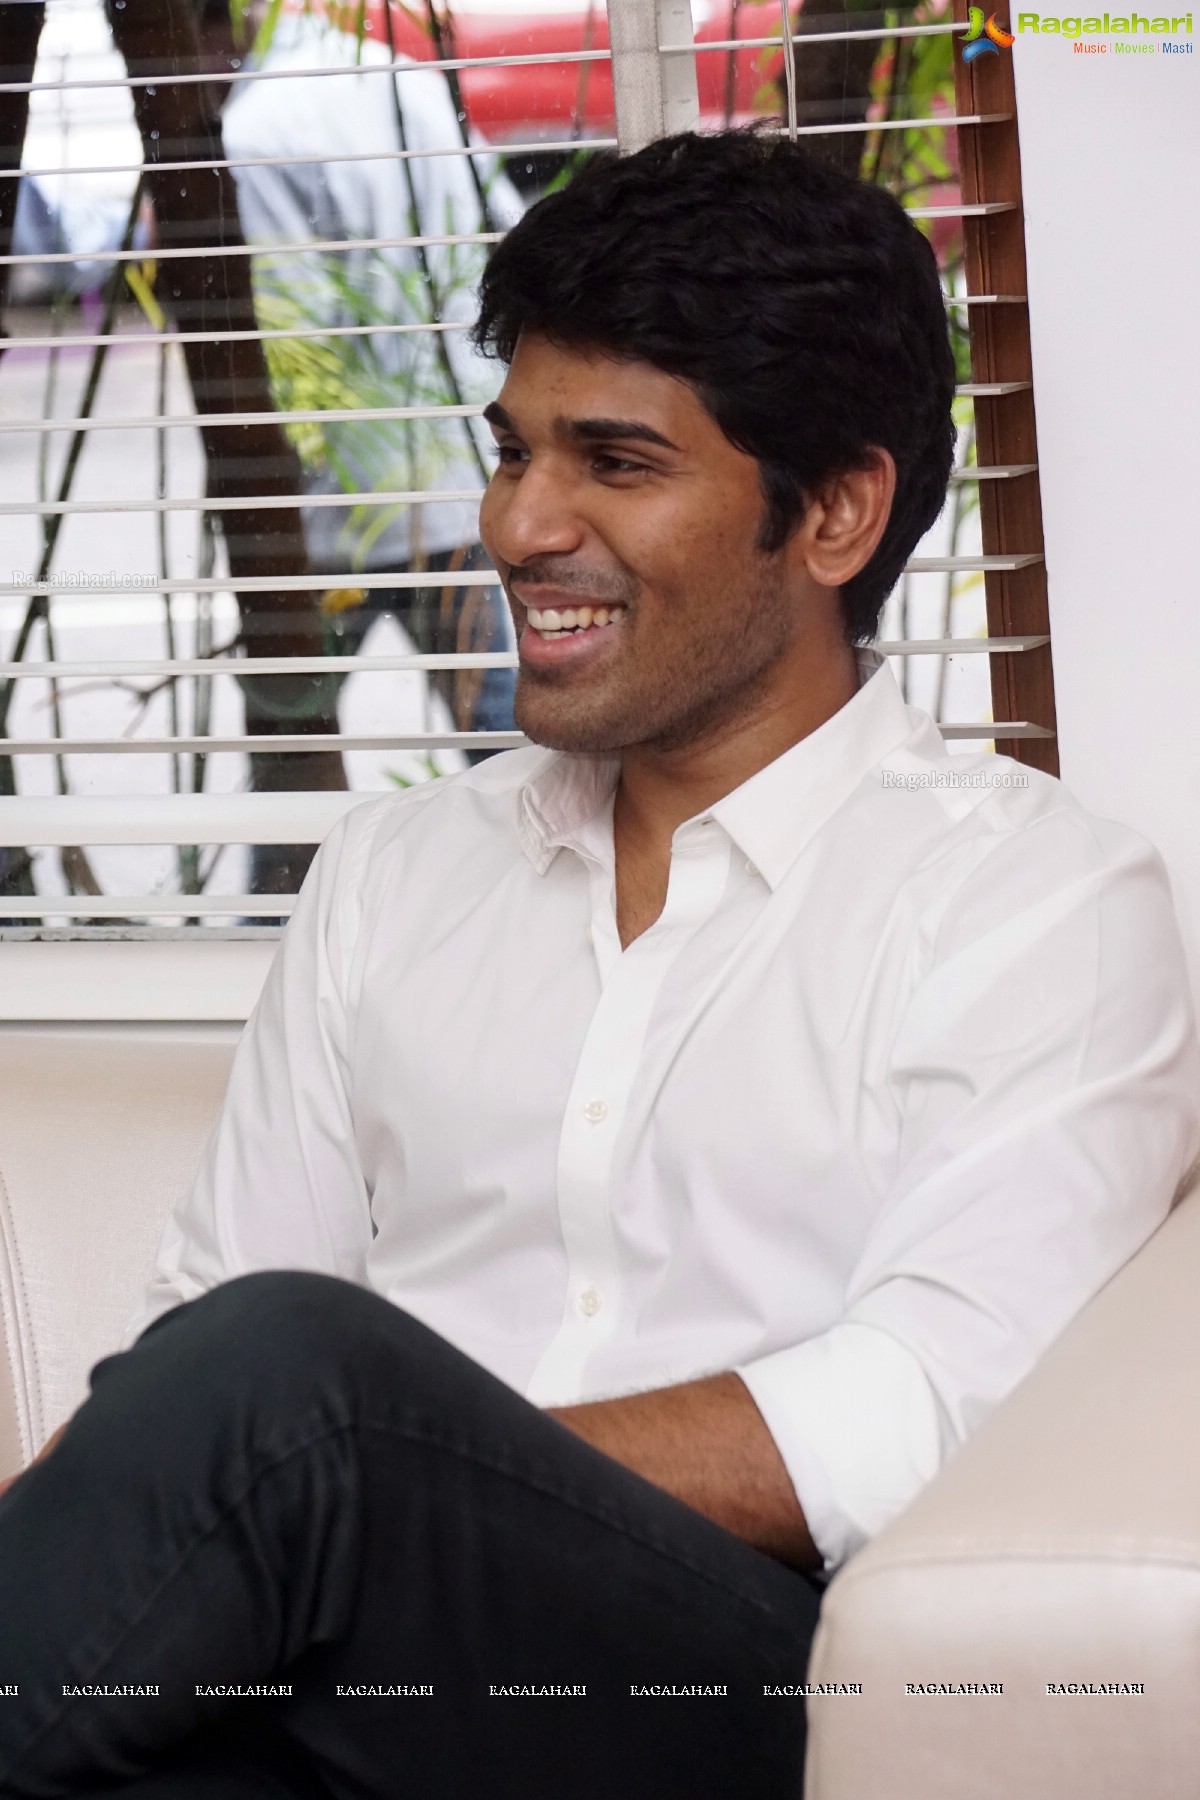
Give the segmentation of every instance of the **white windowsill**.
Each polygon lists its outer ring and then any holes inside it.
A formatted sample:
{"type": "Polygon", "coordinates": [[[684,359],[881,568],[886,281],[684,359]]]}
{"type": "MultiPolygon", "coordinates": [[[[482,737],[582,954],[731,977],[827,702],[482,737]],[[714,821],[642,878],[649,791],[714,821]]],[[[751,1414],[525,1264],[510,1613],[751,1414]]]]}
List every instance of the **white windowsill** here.
{"type": "Polygon", "coordinates": [[[0,1022],[94,1022],[99,1021],[244,1022],[256,1002],[278,941],[275,937],[227,938],[212,934],[212,941],[180,940],[0,941],[0,1022]]]}

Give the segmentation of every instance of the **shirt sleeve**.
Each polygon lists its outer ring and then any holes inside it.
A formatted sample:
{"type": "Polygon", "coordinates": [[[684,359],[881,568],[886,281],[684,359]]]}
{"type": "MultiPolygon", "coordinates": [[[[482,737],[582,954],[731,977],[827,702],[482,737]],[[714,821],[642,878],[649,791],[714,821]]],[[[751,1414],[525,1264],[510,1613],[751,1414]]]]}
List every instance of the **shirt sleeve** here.
{"type": "Polygon", "coordinates": [[[835,1568],[894,1517],[1033,1364],[1047,1345],[1160,1225],[1200,1147],[1200,1067],[1185,964],[1164,867],[1152,848],[1124,829],[1070,811],[1048,816],[981,853],[936,920],[924,919],[915,951],[921,966],[892,1040],[885,1090],[898,1117],[895,1165],[848,1288],[843,1316],[826,1332],[738,1369],[774,1437],[827,1568],[835,1568]]]}
{"type": "Polygon", "coordinates": [[[168,1219],[158,1251],[155,1273],[121,1343],[125,1349],[157,1316],[239,1274],[280,1267],[323,1272],[362,1283],[373,1232],[369,1196],[355,1146],[350,1085],[346,983],[360,909],[360,881],[380,805],[355,806],[333,829],[315,856],[263,987],[235,1053],[225,1100],[190,1193],[168,1219]]]}

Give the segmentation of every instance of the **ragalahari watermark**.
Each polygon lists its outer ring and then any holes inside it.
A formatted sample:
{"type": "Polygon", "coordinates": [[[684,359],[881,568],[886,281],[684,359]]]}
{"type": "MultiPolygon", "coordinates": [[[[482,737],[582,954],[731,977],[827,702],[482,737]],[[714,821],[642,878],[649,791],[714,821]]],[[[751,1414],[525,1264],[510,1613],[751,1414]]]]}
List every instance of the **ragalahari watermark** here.
{"type": "Polygon", "coordinates": [[[40,579],[34,571],[13,569],[11,579],[12,587],[24,591],[47,592],[90,590],[123,592],[131,590],[141,591],[158,589],[162,584],[161,576],[152,572],[77,570],[52,570],[40,579]]]}
{"type": "Polygon", "coordinates": [[[883,787],[915,791],[929,789],[1019,789],[1029,787],[1029,775],[1021,770],[964,769],[960,771],[942,768],[917,771],[903,771],[885,768],[880,772],[883,787]]]}

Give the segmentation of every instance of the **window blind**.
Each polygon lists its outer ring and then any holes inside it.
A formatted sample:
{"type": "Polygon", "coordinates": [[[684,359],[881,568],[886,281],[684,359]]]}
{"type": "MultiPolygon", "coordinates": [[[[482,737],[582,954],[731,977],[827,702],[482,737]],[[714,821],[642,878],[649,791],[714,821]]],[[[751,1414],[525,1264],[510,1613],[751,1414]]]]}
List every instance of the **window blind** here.
{"type": "Polygon", "coordinates": [[[364,7],[361,40],[304,12],[286,16],[258,55],[235,42],[224,7],[171,0],[136,33],[86,0],[0,5],[6,65],[0,87],[0,264],[9,279],[8,347],[0,362],[0,944],[6,1017],[240,1018],[248,1009],[313,847],[348,805],[523,740],[480,714],[482,684],[513,669],[511,641],[481,649],[476,626],[496,580],[469,542],[431,555],[429,520],[472,515],[488,470],[481,377],[467,356],[471,282],[488,247],[525,203],[599,146],[629,153],[666,130],[719,127],[774,110],[775,127],[898,191],[939,249],[960,358],[960,464],[945,514],[911,560],[883,615],[880,645],[952,743],[986,744],[1053,768],[1053,698],[1024,287],[1019,168],[1010,58],[963,64],[956,40],[966,24],[946,7],[824,14],[761,0],[611,0],[545,15],[481,0],[411,36],[411,15],[364,7]],[[14,232],[14,193],[25,184],[47,205],[40,239],[14,232]],[[438,647],[422,649],[403,623],[418,602],[440,618],[438,647]],[[303,119],[248,114],[249,93],[282,95],[303,119]],[[320,94],[353,96],[324,137],[320,94]],[[252,203],[264,175],[276,210],[252,203]],[[350,143],[345,118],[373,121],[350,143]],[[395,203],[357,206],[359,190],[395,203]]]}

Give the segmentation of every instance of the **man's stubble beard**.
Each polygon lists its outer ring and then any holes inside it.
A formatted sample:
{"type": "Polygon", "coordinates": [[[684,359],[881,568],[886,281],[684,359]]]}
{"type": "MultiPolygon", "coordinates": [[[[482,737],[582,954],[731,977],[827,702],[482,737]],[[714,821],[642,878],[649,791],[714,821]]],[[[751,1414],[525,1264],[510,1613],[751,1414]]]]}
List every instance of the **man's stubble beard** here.
{"type": "Polygon", "coordinates": [[[575,695],[552,675],[520,668],[514,703],[516,725],[534,742],[561,752],[612,754],[636,745],[666,752],[687,749],[717,734],[752,712],[769,673],[790,643],[799,622],[799,603],[784,582],[782,554],[757,557],[756,586],[743,592],[736,605],[722,606],[704,630],[681,635],[673,660],[662,671],[662,678],[655,692],[634,681],[624,697],[608,691],[593,698],[584,688],[575,695]]]}

